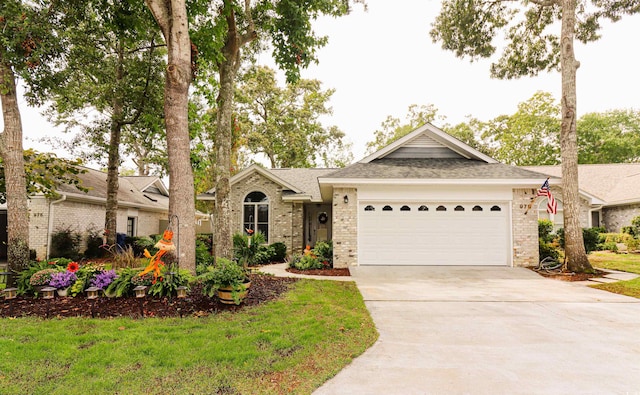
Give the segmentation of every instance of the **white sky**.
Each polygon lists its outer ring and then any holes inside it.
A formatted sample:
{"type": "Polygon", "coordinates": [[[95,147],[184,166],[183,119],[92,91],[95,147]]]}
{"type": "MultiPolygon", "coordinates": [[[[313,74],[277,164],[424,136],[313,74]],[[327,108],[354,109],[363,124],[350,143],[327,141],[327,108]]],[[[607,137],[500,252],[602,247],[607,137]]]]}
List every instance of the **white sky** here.
{"type": "MultiPolygon", "coordinates": [[[[365,143],[373,139],[373,133],[389,115],[403,119],[410,104],[426,105],[433,104],[450,125],[463,122],[467,114],[484,121],[503,115],[515,113],[518,103],[526,101],[538,90],[550,92],[559,100],[560,84],[560,73],[546,73],[534,78],[524,78],[517,80],[494,80],[489,78],[489,61],[471,63],[466,59],[460,59],[431,42],[428,32],[441,4],[433,0],[368,0],[368,12],[363,12],[361,6],[356,5],[351,15],[337,19],[325,18],[314,25],[318,34],[329,36],[329,44],[318,53],[320,64],[302,72],[302,78],[322,80],[323,89],[336,89],[332,98],[333,116],[325,121],[326,126],[335,125],[345,132],[348,140],[353,143],[355,159],[363,158],[365,143]]],[[[640,14],[605,26],[601,31],[602,39],[587,46],[576,43],[576,57],[581,63],[578,73],[578,114],[626,108],[640,109],[640,73],[638,68],[640,29],[640,14]]],[[[38,115],[38,110],[26,108],[26,103],[21,99],[22,120],[25,132],[25,147],[33,147],[42,151],[52,149],[32,140],[56,131],[38,115]]]]}

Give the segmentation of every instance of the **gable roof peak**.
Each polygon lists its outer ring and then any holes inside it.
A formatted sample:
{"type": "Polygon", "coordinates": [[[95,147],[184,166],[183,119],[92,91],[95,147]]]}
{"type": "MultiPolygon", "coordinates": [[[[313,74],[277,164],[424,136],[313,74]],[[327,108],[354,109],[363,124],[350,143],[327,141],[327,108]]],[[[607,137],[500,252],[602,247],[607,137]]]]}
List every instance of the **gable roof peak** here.
{"type": "Polygon", "coordinates": [[[496,160],[486,155],[448,134],[430,123],[426,123],[418,128],[383,148],[368,156],[359,161],[359,163],[368,163],[378,159],[389,158],[408,158],[412,159],[423,158],[434,159],[455,158],[477,160],[489,163],[499,163],[496,160]]]}

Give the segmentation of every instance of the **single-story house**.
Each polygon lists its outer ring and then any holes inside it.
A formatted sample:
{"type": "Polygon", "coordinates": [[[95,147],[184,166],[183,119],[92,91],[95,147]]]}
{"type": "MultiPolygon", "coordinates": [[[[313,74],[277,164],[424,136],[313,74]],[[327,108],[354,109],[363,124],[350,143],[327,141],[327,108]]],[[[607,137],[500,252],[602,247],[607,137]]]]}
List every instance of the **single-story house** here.
{"type": "MultiPolygon", "coordinates": [[[[107,173],[83,167],[86,172],[78,175],[83,187],[88,188],[86,193],[72,185],[62,184],[57,187],[58,199],[53,200],[41,195],[32,196],[29,200],[29,239],[30,249],[35,250],[38,259],[44,259],[49,256],[52,234],[59,230],[69,229],[84,236],[93,231],[102,235],[104,229],[107,191],[107,173]]],[[[162,233],[168,223],[169,192],[161,179],[154,176],[120,176],[119,180],[117,226],[117,232],[132,236],[144,236],[162,233]]],[[[6,205],[0,208],[0,239],[6,240],[6,205]]],[[[6,259],[6,242],[4,242],[0,251],[0,259],[6,259]]]]}
{"type": "MultiPolygon", "coordinates": [[[[334,267],[346,267],[357,265],[473,265],[530,266],[538,263],[537,212],[529,205],[547,176],[531,170],[503,164],[452,137],[431,124],[426,124],[386,147],[343,169],[266,169],[255,164],[233,176],[231,182],[232,225],[239,232],[248,229],[263,231],[270,244],[277,241],[286,243],[289,252],[301,252],[305,245],[312,245],[321,240],[332,240],[334,248],[334,267]]],[[[198,196],[200,200],[215,200],[215,189],[198,196]]],[[[558,194],[559,180],[553,176],[550,180],[554,193],[558,194]]]]}
{"type": "MultiPolygon", "coordinates": [[[[640,215],[640,163],[622,163],[620,164],[586,164],[578,166],[578,176],[582,207],[580,220],[582,227],[604,227],[610,232],[620,232],[624,226],[629,226],[633,218],[640,215]]],[[[562,197],[558,193],[558,212],[550,217],[545,208],[546,200],[538,204],[536,208],[540,217],[552,219],[556,228],[563,228],[563,218],[562,197]]],[[[542,173],[554,177],[561,177],[561,166],[526,166],[525,169],[542,173]]]]}

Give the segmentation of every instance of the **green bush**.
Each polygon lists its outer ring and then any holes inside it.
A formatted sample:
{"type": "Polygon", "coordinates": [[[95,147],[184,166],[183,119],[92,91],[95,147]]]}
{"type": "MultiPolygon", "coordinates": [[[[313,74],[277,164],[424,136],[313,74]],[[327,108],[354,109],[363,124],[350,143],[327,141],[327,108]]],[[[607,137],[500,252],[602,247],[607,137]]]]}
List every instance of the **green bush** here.
{"type": "Polygon", "coordinates": [[[281,242],[276,242],[271,244],[271,248],[272,247],[274,251],[274,255],[272,259],[273,261],[278,262],[283,262],[286,258],[287,252],[287,248],[285,243],[281,242]]]}
{"type": "Polygon", "coordinates": [[[149,287],[148,294],[152,296],[172,296],[177,294],[177,288],[181,286],[188,286],[192,278],[188,270],[184,269],[180,269],[175,265],[165,265],[161,271],[161,277],[149,287]]]}
{"type": "Polygon", "coordinates": [[[87,245],[86,249],[83,254],[85,258],[101,258],[105,255],[105,251],[102,247],[103,243],[103,239],[99,231],[95,230],[89,230],[87,237],[87,245]]]}
{"type": "Polygon", "coordinates": [[[211,246],[208,242],[200,237],[196,237],[196,249],[195,254],[196,262],[196,266],[200,265],[209,266],[215,262],[215,257],[211,253],[211,246]]]}
{"type": "Polygon", "coordinates": [[[79,249],[82,238],[79,233],[68,228],[58,229],[52,234],[51,243],[50,257],[54,258],[63,257],[75,260],[80,259],[80,254],[79,249]]]}
{"type": "Polygon", "coordinates": [[[234,300],[244,289],[243,283],[248,279],[245,270],[237,263],[225,258],[217,258],[215,265],[207,267],[206,271],[196,278],[203,284],[202,290],[203,294],[210,297],[216,296],[217,290],[223,287],[231,287],[234,300]]]}
{"type": "Polygon", "coordinates": [[[331,268],[333,267],[333,247],[331,241],[320,241],[322,242],[317,242],[313,249],[313,252],[324,266],[331,268]]]}
{"type": "Polygon", "coordinates": [[[237,233],[233,235],[234,259],[241,263],[244,266],[255,265],[255,257],[259,250],[260,246],[266,243],[266,239],[263,233],[259,232],[255,232],[250,240],[248,235],[244,233],[237,233]]]}
{"type": "Polygon", "coordinates": [[[613,252],[617,252],[618,250],[617,244],[614,242],[607,242],[600,244],[600,249],[603,250],[609,250],[613,252]]]}
{"type": "Polygon", "coordinates": [[[249,265],[262,265],[267,264],[274,260],[275,252],[274,247],[265,245],[260,245],[257,251],[249,263],[249,265]]]}
{"type": "Polygon", "coordinates": [[[323,264],[315,255],[311,254],[305,254],[303,255],[298,255],[293,258],[289,263],[289,268],[294,268],[300,270],[305,270],[320,269],[324,268],[323,264]]]}
{"type": "Polygon", "coordinates": [[[550,243],[545,243],[540,237],[539,242],[539,250],[540,260],[542,260],[548,257],[550,257],[556,260],[559,258],[559,253],[557,249],[550,243]]]}
{"type": "MultiPolygon", "coordinates": [[[[605,228],[599,227],[595,227],[593,228],[582,228],[584,246],[587,254],[592,251],[596,250],[601,249],[602,239],[601,235],[605,228]]],[[[565,236],[564,229],[562,228],[557,231],[560,246],[563,248],[565,247],[565,236]]]]}
{"type": "Polygon", "coordinates": [[[553,232],[553,222],[547,219],[539,219],[538,222],[538,231],[539,237],[543,242],[547,243],[551,243],[554,237],[553,232]]]}

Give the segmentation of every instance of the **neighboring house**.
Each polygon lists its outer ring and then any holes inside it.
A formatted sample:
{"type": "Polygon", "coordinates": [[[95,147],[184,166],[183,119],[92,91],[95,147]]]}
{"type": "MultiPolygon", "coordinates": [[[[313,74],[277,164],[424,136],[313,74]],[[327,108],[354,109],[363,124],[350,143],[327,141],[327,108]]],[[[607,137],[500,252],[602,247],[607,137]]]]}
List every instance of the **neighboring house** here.
{"type": "MultiPolygon", "coordinates": [[[[547,176],[530,170],[502,164],[443,132],[432,125],[427,124],[375,153],[344,169],[267,169],[254,165],[233,176],[231,182],[232,223],[235,231],[240,232],[248,228],[265,232],[269,243],[285,242],[290,252],[296,253],[320,240],[332,240],[334,248],[334,267],[346,267],[357,265],[474,265],[529,266],[538,263],[538,245],[537,214],[528,207],[547,176]]],[[[215,200],[215,191],[211,190],[197,197],[203,200],[215,200]]],[[[557,185],[559,180],[552,178],[551,185],[557,185]]]]}
{"type": "MultiPolygon", "coordinates": [[[[29,201],[29,241],[30,249],[35,250],[39,259],[45,259],[49,254],[52,234],[59,230],[69,229],[84,236],[92,231],[102,235],[104,227],[107,190],[106,173],[88,168],[83,168],[88,172],[78,175],[82,186],[89,189],[88,193],[78,190],[74,185],[61,184],[57,189],[60,199],[52,200],[40,195],[32,196],[29,201]]],[[[132,236],[142,236],[161,233],[168,222],[168,208],[169,204],[168,191],[160,178],[151,176],[119,177],[117,228],[117,232],[132,236]]],[[[6,225],[6,205],[0,212],[0,220],[4,217],[6,225]]],[[[6,241],[6,227],[1,224],[2,236],[6,241]]],[[[6,244],[0,254],[0,258],[6,258],[6,244]]]]}
{"type": "MultiPolygon", "coordinates": [[[[640,163],[624,163],[622,164],[587,164],[578,166],[578,176],[580,192],[582,200],[580,222],[582,227],[595,227],[602,226],[610,232],[620,232],[623,227],[630,225],[633,218],[640,215],[640,163]]],[[[541,218],[553,219],[555,229],[563,227],[562,196],[560,192],[554,196],[558,202],[558,214],[550,216],[545,211],[546,199],[538,203],[537,210],[541,218]]],[[[527,166],[526,169],[561,178],[561,166],[527,166]]]]}

